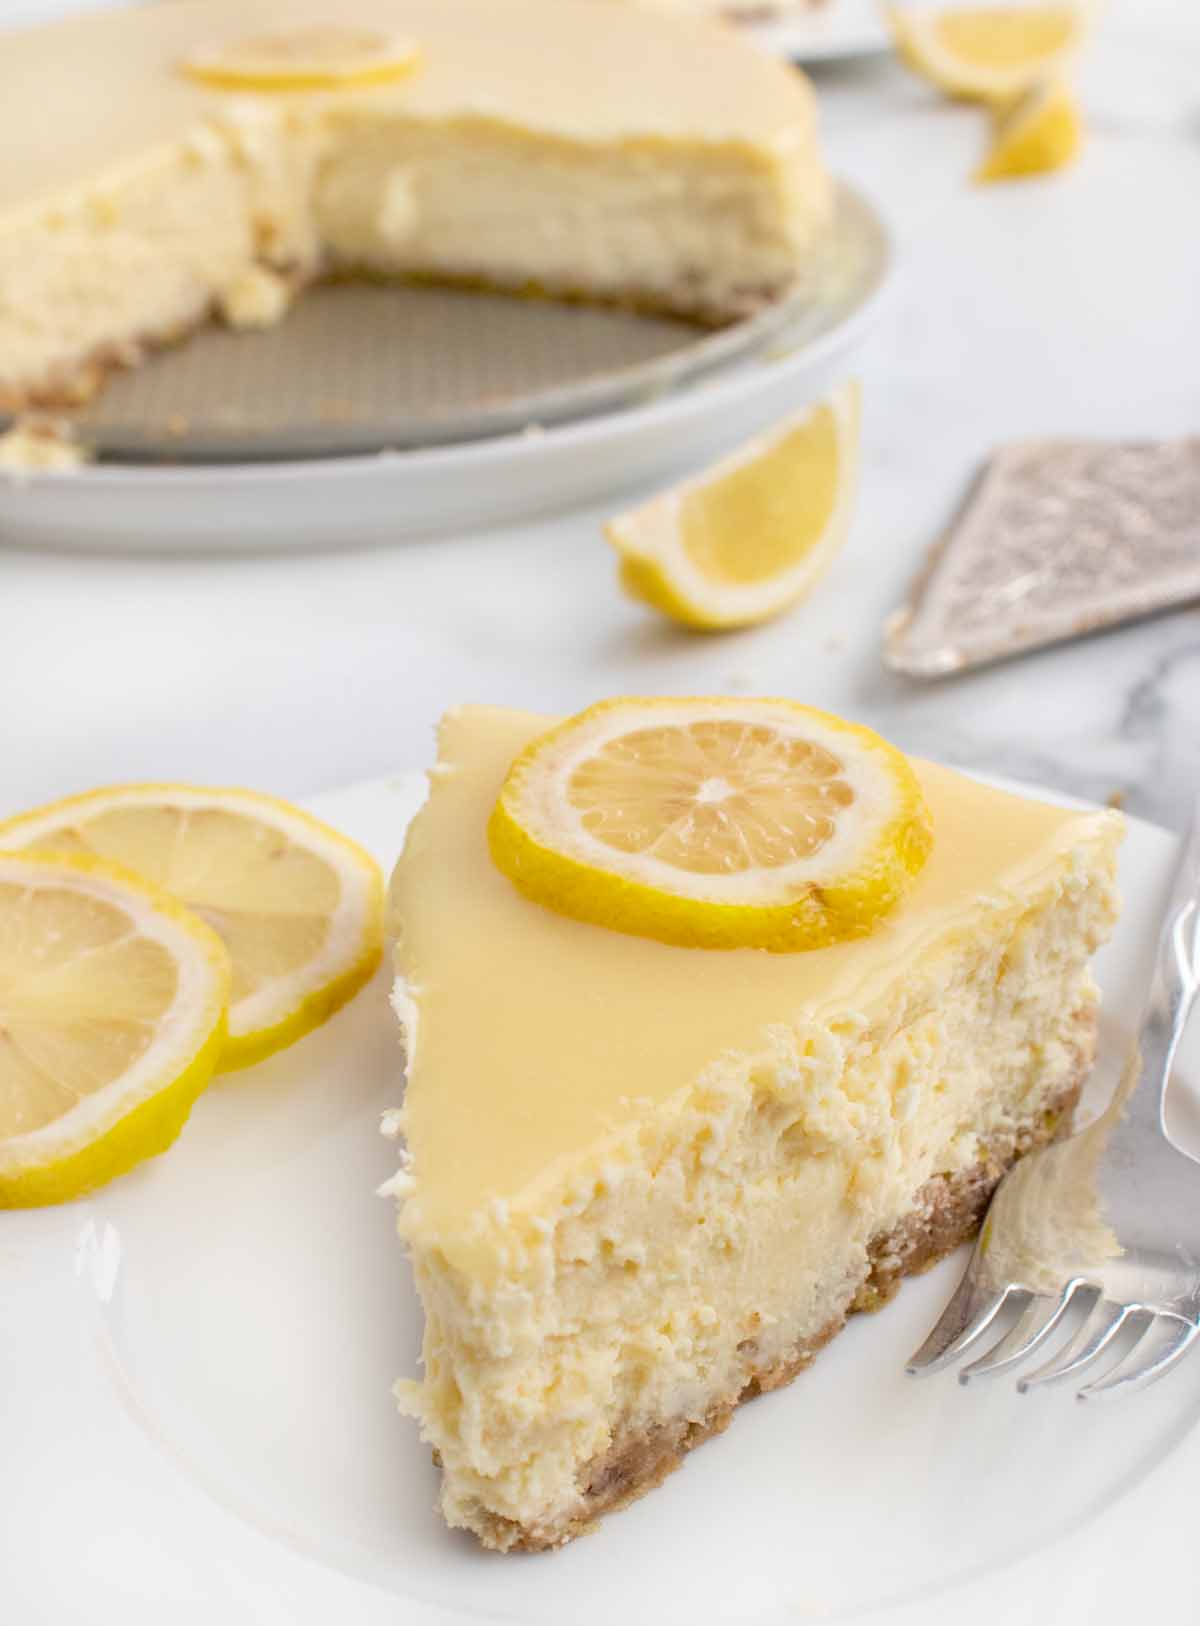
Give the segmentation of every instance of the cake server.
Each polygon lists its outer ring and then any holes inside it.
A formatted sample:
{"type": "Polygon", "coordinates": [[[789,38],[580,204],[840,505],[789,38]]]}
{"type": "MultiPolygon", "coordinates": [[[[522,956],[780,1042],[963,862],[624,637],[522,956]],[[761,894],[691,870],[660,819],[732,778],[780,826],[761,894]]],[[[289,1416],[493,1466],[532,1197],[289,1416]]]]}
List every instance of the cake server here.
{"type": "Polygon", "coordinates": [[[904,604],[887,619],[883,658],[891,669],[913,679],[939,679],[1200,600],[1200,435],[1173,440],[1112,442],[1066,439],[1027,441],[998,448],[973,484],[959,512],[929,554],[904,604]]]}

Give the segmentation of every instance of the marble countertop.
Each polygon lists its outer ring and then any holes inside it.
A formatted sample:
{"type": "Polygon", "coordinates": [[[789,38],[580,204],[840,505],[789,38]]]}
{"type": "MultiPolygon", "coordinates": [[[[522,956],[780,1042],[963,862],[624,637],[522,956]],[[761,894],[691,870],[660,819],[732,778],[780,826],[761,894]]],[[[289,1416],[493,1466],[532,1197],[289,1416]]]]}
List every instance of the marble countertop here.
{"type": "Polygon", "coordinates": [[[864,447],[860,501],[850,540],[825,581],[797,611],[762,629],[710,639],[681,633],[620,596],[596,508],[491,532],[324,555],[127,558],[35,551],[8,537],[0,550],[0,814],[100,782],[146,778],[247,783],[292,797],[426,762],[435,718],[446,705],[476,699],[567,712],[607,693],[779,692],[871,722],[908,750],[1099,800],[1120,797],[1129,811],[1168,824],[1182,820],[1188,779],[1200,780],[1200,609],[1189,609],[969,675],[923,684],[889,675],[880,659],[880,628],[988,450],[999,441],[1047,434],[1158,437],[1200,430],[1200,13],[1186,0],[1109,6],[1081,73],[1090,134],[1079,164],[1058,177],[983,189],[968,184],[985,136],[981,114],[942,102],[886,58],[821,69],[818,82],[831,165],[875,196],[896,225],[902,260],[899,284],[864,358],[864,447]]]}

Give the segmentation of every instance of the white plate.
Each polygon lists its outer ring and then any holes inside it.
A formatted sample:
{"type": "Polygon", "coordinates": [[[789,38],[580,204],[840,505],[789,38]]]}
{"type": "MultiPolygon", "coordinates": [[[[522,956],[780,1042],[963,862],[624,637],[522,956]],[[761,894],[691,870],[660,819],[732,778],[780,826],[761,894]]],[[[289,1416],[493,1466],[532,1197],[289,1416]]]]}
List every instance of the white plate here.
{"type": "MultiPolygon", "coordinates": [[[[1131,1404],[1083,1409],[1061,1392],[1021,1399],[1007,1383],[961,1391],[950,1377],[914,1384],[901,1370],[958,1279],[959,1258],[908,1284],[884,1312],[857,1320],[795,1385],[750,1405],[661,1488],[561,1554],[500,1560],[444,1528],[433,1511],[436,1477],[426,1449],[389,1399],[392,1378],[415,1371],[421,1317],[387,1203],[373,1194],[395,1159],[377,1124],[399,1093],[396,1037],[383,975],[345,1011],[294,1050],[210,1088],[170,1154],[76,1206],[0,1217],[0,1411],[0,1612],[17,1626],[184,1621],[318,1626],[336,1618],[364,1626],[609,1626],[616,1620],[671,1626],[789,1626],[871,1612],[881,1624],[918,1614],[924,1626],[958,1623],[966,1578],[982,1576],[990,1598],[1012,1562],[1102,1514],[1179,1449],[1195,1462],[1200,1359],[1131,1404]]],[[[1105,1008],[1097,1095],[1110,1086],[1141,997],[1174,844],[1167,833],[1132,822],[1121,865],[1126,908],[1116,941],[1099,958],[1105,1008]]],[[[422,784],[413,776],[318,797],[311,806],[392,863],[422,784]]],[[[1173,1119],[1195,1147],[1200,1059],[1194,1043],[1182,1069],[1173,1119]]],[[[1037,1622],[1101,1626],[1060,1588],[1037,1622]]]]}
{"type": "Polygon", "coordinates": [[[891,43],[878,0],[824,0],[815,10],[769,20],[745,23],[746,30],[757,43],[773,53],[794,61],[808,63],[844,59],[879,53],[890,49],[891,43]]]}
{"type": "Polygon", "coordinates": [[[649,479],[701,465],[730,445],[815,400],[846,376],[880,308],[895,265],[889,230],[873,205],[849,187],[840,188],[848,228],[845,276],[834,292],[756,354],[665,395],[579,421],[450,446],[323,459],[174,467],[103,464],[70,472],[0,477],[0,543],[71,548],[148,551],[340,548],[392,542],[411,536],[495,524],[610,495],[615,499],[649,479]]]}

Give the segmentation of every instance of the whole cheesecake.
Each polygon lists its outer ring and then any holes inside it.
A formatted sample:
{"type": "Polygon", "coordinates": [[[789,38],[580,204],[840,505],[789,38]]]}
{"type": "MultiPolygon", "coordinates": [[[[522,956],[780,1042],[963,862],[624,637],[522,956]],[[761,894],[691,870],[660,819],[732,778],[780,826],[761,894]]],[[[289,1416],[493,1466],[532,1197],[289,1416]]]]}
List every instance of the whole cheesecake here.
{"type": "Polygon", "coordinates": [[[217,310],[239,325],[265,325],[282,317],[292,290],[321,274],[423,277],[645,307],[714,323],[730,321],[789,291],[812,263],[829,229],[832,195],[817,143],[812,94],[802,77],[713,24],[586,0],[222,0],[173,0],[0,35],[0,407],[85,399],[110,365],[135,363],[146,346],[180,337],[217,310]],[[391,84],[299,91],[206,87],[186,70],[205,51],[334,25],[409,39],[419,55],[413,72],[391,84]]]}
{"type": "Polygon", "coordinates": [[[471,706],[446,717],[428,802],[415,819],[391,886],[400,980],[394,1000],[407,1036],[406,1165],[393,1184],[426,1315],[423,1380],[399,1389],[442,1463],[444,1517],[499,1550],[553,1548],[655,1484],[698,1442],[725,1426],[740,1401],[791,1380],[856,1311],[883,1303],[903,1275],[928,1265],[973,1233],[997,1180],[1014,1159],[1064,1128],[1092,1059],[1097,995],[1087,962],[1113,926],[1119,815],[1071,811],[1009,794],[929,763],[913,763],[934,830],[932,852],[903,901],[869,935],[801,953],[680,948],[568,918],[523,897],[488,856],[488,818],[512,762],[554,719],[471,706]]]}

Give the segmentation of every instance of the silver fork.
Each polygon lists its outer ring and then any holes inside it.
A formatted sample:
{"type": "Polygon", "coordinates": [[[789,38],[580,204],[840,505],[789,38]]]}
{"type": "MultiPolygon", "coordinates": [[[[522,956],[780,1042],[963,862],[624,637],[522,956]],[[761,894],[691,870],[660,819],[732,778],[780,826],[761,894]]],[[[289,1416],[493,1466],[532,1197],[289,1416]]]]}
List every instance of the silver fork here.
{"type": "Polygon", "coordinates": [[[1000,1182],[962,1282],[932,1332],[907,1365],[910,1375],[931,1375],[983,1345],[989,1329],[1003,1334],[958,1374],[963,1383],[1013,1370],[1073,1324],[1073,1334],[1038,1366],[1017,1379],[1020,1392],[1087,1374],[1080,1400],[1140,1390],[1170,1371],[1200,1335],[1200,1162],[1177,1149],[1165,1135],[1163,1101],[1176,1051],[1200,984],[1200,807],[1198,803],[1165,914],[1149,1000],[1124,1079],[1103,1116],[1071,1138],[1027,1156],[1000,1182]]]}

